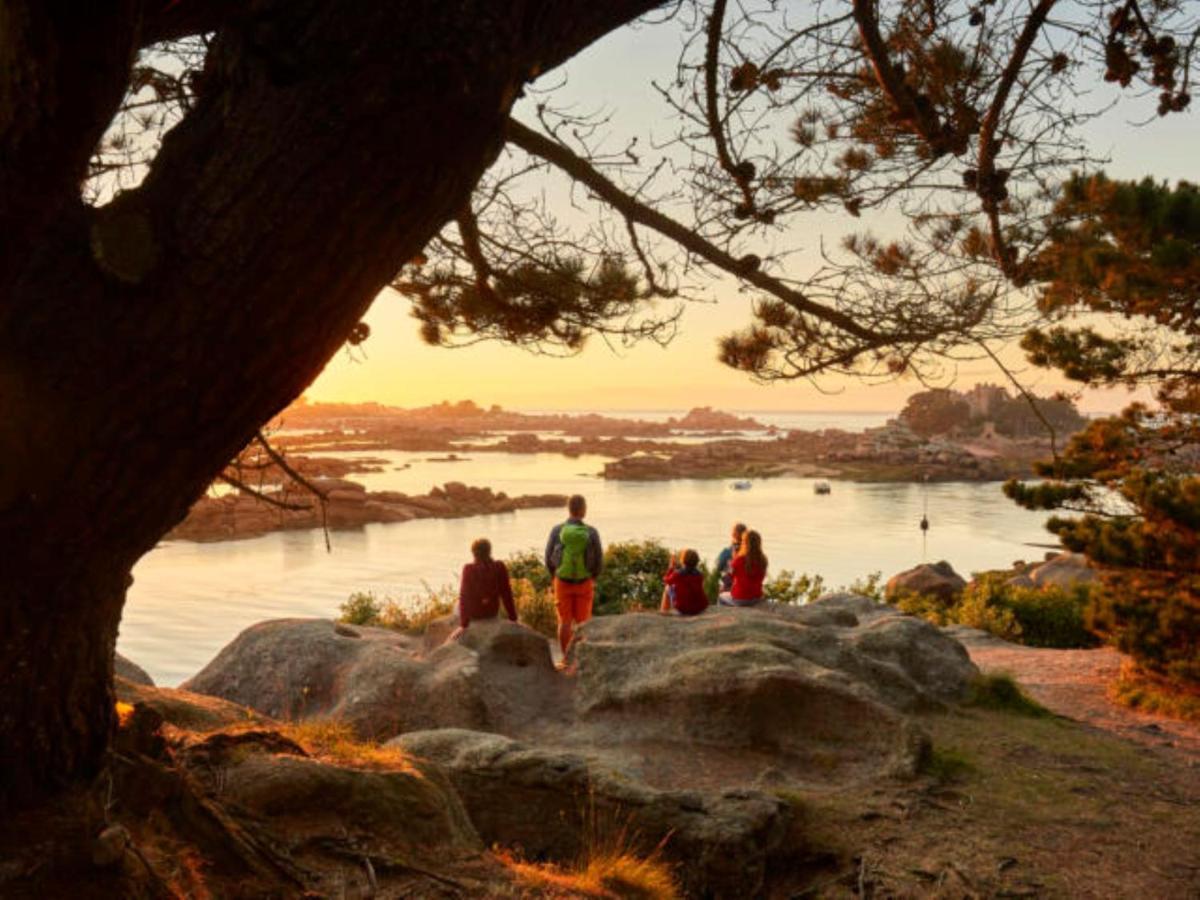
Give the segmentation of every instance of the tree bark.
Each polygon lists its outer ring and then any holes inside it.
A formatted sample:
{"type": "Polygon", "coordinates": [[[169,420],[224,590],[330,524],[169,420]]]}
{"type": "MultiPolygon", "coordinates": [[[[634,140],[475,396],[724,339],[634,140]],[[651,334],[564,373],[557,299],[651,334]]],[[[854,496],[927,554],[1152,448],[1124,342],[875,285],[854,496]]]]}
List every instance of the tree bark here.
{"type": "MultiPolygon", "coordinates": [[[[501,147],[510,106],[528,79],[562,61],[606,31],[657,5],[653,0],[537,0],[500,4],[483,0],[419,0],[402,4],[339,0],[270,0],[251,4],[216,35],[193,110],[166,138],[143,185],[95,211],[74,200],[23,230],[23,253],[0,270],[0,687],[0,801],[34,797],[97,772],[112,724],[112,654],[129,571],[261,426],[309,385],[401,264],[413,257],[462,205],[501,147]]],[[[81,129],[66,136],[84,143],[92,132],[81,129]]],[[[111,99],[93,97],[93,115],[111,99]]]]}

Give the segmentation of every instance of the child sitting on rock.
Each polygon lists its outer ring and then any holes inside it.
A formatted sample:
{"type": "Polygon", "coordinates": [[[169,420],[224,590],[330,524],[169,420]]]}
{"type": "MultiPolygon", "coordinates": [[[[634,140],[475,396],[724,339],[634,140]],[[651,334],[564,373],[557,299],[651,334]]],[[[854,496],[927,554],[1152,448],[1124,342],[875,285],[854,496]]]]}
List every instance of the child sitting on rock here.
{"type": "Polygon", "coordinates": [[[663,579],[666,586],[663,593],[660,610],[661,614],[670,614],[673,609],[679,615],[689,616],[701,614],[708,607],[708,599],[704,590],[704,576],[699,567],[699,554],[694,550],[688,549],[678,553],[672,553],[668,570],[663,579]]]}

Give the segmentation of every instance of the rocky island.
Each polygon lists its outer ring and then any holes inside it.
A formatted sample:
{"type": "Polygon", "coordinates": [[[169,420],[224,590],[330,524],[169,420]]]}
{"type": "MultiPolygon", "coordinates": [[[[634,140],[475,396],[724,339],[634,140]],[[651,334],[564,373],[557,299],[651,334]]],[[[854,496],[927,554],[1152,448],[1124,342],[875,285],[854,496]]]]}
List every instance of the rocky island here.
{"type": "Polygon", "coordinates": [[[1030,474],[1032,462],[1050,454],[1050,436],[1042,421],[1054,427],[1060,440],[1085,422],[1065,401],[1038,401],[1038,411],[994,385],[981,385],[965,393],[941,390],[916,394],[895,420],[859,433],[835,429],[783,431],[758,421],[705,407],[659,422],[588,413],[524,414],[494,406],[486,410],[470,401],[407,410],[375,404],[298,404],[281,417],[284,428],[305,430],[305,434],[281,433],[280,445],[298,451],[361,451],[406,450],[458,452],[559,453],[569,456],[594,455],[608,458],[600,475],[611,480],[665,480],[675,478],[741,478],[799,475],[874,481],[945,480],[997,480],[1030,474]]]}
{"type": "Polygon", "coordinates": [[[292,493],[288,505],[280,506],[244,492],[233,492],[218,496],[205,496],[195,503],[184,520],[167,534],[167,539],[210,541],[242,539],[282,530],[300,530],[326,527],[335,530],[359,528],[366,524],[397,522],[426,518],[453,518],[510,512],[521,509],[565,506],[567,497],[559,494],[529,495],[515,497],[483,487],[472,487],[459,482],[450,482],[423,495],[415,496],[393,491],[370,491],[354,481],[318,476],[310,482],[320,493],[292,493]]]}

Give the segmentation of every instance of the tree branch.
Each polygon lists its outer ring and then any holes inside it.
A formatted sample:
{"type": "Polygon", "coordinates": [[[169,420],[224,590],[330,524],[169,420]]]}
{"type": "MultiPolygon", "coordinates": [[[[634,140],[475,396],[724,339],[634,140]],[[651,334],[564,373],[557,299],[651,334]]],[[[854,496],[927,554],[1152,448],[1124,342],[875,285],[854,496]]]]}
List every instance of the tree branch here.
{"type": "Polygon", "coordinates": [[[290,503],[275,498],[259,490],[248,485],[240,479],[226,472],[222,472],[218,477],[219,480],[236,488],[240,491],[264,503],[280,509],[292,511],[306,511],[311,509],[311,505],[290,503]]]}
{"type": "Polygon", "coordinates": [[[814,316],[863,341],[881,343],[887,338],[858,323],[854,318],[831,307],[811,300],[795,289],[714,245],[686,226],[630,196],[588,162],[563,145],[510,117],[508,125],[508,141],[529,153],[547,161],[590,190],[599,198],[629,220],[647,227],[672,240],[685,250],[771,295],[798,311],[814,316]]]}
{"type": "Polygon", "coordinates": [[[165,41],[176,40],[191,36],[214,32],[236,17],[249,11],[251,0],[155,0],[149,4],[143,20],[140,41],[142,47],[165,41]]]}
{"type": "Polygon", "coordinates": [[[747,174],[734,160],[729,150],[718,105],[718,91],[717,87],[719,52],[727,0],[715,0],[708,22],[705,62],[705,112],[709,131],[713,139],[720,167],[734,180],[743,196],[743,203],[748,213],[754,209],[754,197],[747,174]]]}

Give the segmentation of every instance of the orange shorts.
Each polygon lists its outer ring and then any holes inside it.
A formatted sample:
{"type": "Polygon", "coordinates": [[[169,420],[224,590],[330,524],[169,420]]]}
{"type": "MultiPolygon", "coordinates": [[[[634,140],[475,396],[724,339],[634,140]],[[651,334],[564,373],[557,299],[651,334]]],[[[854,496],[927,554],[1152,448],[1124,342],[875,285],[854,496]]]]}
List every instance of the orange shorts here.
{"type": "Polygon", "coordinates": [[[594,593],[594,581],[590,579],[580,583],[566,582],[555,577],[554,585],[557,613],[559,621],[580,624],[591,619],[594,593]]]}

